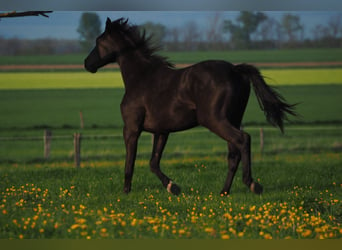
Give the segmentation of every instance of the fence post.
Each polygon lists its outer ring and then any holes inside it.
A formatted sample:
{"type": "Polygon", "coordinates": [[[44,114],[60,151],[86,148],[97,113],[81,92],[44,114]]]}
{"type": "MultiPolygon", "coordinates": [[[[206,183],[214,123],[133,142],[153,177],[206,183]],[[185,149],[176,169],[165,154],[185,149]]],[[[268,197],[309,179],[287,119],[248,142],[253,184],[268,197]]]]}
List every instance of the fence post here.
{"type": "Polygon", "coordinates": [[[76,168],[79,168],[80,166],[81,154],[80,156],[81,150],[81,134],[79,133],[74,133],[74,164],[76,168]]]}
{"type": "Polygon", "coordinates": [[[46,161],[50,156],[51,142],[52,136],[52,132],[48,130],[44,130],[44,157],[46,161]]]}
{"type": "Polygon", "coordinates": [[[264,133],[263,128],[260,128],[260,150],[261,154],[263,154],[264,146],[264,133]]]}
{"type": "Polygon", "coordinates": [[[80,113],[80,128],[83,129],[84,127],[84,123],[83,114],[81,110],[80,113]]]}

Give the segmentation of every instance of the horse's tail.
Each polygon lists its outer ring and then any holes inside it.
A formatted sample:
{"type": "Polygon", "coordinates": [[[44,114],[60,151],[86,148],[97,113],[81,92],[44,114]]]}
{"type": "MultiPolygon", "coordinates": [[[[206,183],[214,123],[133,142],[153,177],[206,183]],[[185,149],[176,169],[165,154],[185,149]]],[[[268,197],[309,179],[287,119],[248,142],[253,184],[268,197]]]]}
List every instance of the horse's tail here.
{"type": "Polygon", "coordinates": [[[272,88],[266,84],[263,77],[257,68],[251,65],[245,64],[239,64],[234,67],[242,76],[252,83],[254,90],[261,108],[264,111],[267,121],[271,124],[280,128],[281,132],[283,132],[283,121],[288,120],[287,115],[288,114],[295,116],[298,116],[294,111],[294,107],[296,104],[292,105],[287,103],[283,97],[272,88]]]}

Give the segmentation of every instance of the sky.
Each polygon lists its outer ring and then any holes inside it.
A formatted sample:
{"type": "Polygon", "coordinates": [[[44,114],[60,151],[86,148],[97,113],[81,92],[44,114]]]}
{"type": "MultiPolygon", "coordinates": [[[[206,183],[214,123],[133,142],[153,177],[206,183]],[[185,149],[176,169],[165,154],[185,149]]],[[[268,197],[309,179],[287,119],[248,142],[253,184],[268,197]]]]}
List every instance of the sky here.
{"type": "Polygon", "coordinates": [[[31,10],[35,9],[66,10],[95,10],[100,11],[114,10],[119,11],[123,10],[128,11],[134,10],[139,11],[153,10],[154,11],[161,11],[198,10],[261,10],[301,10],[341,10],[341,0],[95,0],[39,0],[32,0],[28,1],[18,0],[7,0],[3,1],[0,1],[0,9],[5,10],[12,10],[27,9],[31,10]]]}
{"type": "MultiPolygon", "coordinates": [[[[81,16],[84,11],[55,11],[49,14],[49,18],[41,17],[35,17],[2,18],[0,21],[0,37],[9,38],[22,38],[29,39],[46,38],[69,39],[78,39],[79,37],[77,30],[81,16]]],[[[193,21],[197,23],[199,27],[206,27],[209,21],[218,11],[95,11],[100,17],[103,26],[107,17],[109,17],[113,20],[122,17],[129,18],[130,23],[138,25],[148,21],[159,23],[169,27],[180,27],[189,21],[193,21]]],[[[305,27],[306,32],[303,37],[309,37],[312,29],[317,25],[322,24],[326,24],[332,15],[342,15],[342,11],[264,11],[265,14],[276,19],[280,20],[283,14],[290,13],[300,16],[301,22],[305,27]]],[[[239,11],[221,11],[224,20],[228,19],[233,20],[238,16],[239,11]]]]}

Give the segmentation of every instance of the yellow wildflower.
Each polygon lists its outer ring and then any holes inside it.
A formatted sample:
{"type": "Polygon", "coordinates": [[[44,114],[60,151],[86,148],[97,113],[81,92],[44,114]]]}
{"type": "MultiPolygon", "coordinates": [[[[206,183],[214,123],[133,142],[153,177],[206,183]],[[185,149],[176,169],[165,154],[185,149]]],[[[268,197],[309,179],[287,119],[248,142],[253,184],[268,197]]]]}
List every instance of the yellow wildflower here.
{"type": "Polygon", "coordinates": [[[210,227],[211,228],[205,228],[205,232],[210,233],[214,232],[215,231],[214,228],[210,227]]]}
{"type": "Polygon", "coordinates": [[[86,236],[88,233],[85,231],[84,231],[79,234],[82,236],[86,236]]]}
{"type": "Polygon", "coordinates": [[[280,212],[280,215],[282,215],[286,213],[288,211],[286,209],[282,209],[280,212]]]}
{"type": "Polygon", "coordinates": [[[312,231],[309,229],[307,229],[303,231],[301,235],[303,236],[301,237],[307,237],[311,235],[312,231]]]}
{"type": "Polygon", "coordinates": [[[272,236],[271,235],[267,233],[267,234],[264,235],[264,239],[272,239],[272,236]]]}
{"type": "Polygon", "coordinates": [[[226,234],[225,234],[221,236],[221,240],[222,239],[226,240],[230,238],[230,236],[226,234]]]}
{"type": "Polygon", "coordinates": [[[232,220],[233,217],[228,213],[226,213],[222,216],[224,216],[224,218],[226,218],[230,220],[232,220]]]}
{"type": "Polygon", "coordinates": [[[76,221],[80,224],[84,224],[86,221],[86,219],[82,218],[81,218],[76,221]]]}

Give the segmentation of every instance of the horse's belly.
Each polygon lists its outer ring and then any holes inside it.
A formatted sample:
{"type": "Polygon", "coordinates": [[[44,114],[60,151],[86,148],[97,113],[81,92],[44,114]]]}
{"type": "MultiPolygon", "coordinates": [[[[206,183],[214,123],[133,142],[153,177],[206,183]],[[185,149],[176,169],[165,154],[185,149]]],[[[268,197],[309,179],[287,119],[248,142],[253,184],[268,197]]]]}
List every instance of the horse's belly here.
{"type": "Polygon", "coordinates": [[[198,125],[196,114],[194,110],[190,110],[186,112],[173,112],[168,115],[162,113],[151,115],[153,114],[146,114],[144,125],[144,130],[155,133],[166,133],[180,131],[192,128],[198,125]]]}

